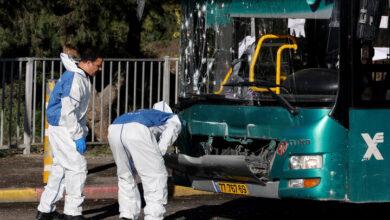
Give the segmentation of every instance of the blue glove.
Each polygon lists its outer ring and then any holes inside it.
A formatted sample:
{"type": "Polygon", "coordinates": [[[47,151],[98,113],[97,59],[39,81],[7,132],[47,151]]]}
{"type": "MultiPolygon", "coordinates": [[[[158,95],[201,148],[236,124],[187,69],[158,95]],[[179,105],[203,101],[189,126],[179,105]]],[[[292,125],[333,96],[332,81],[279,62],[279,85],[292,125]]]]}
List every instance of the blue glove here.
{"type": "Polygon", "coordinates": [[[86,142],[84,137],[81,138],[77,140],[75,140],[76,146],[77,151],[81,154],[85,154],[84,153],[86,149],[86,142]]]}

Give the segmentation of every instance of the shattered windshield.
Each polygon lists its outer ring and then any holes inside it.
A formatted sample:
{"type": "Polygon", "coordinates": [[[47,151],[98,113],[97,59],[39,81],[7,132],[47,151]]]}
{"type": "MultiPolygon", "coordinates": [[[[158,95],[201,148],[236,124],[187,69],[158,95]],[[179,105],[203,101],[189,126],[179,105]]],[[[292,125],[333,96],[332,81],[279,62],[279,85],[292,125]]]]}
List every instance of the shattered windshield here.
{"type": "Polygon", "coordinates": [[[297,104],[329,106],[334,102],[338,87],[339,29],[339,23],[338,2],[334,0],[257,0],[250,1],[238,0],[217,0],[199,1],[185,0],[183,3],[181,23],[181,69],[179,79],[180,97],[190,97],[194,95],[218,95],[227,99],[255,100],[259,103],[272,102],[274,96],[269,96],[271,91],[297,104]],[[257,82],[256,86],[249,86],[241,82],[257,82]]]}

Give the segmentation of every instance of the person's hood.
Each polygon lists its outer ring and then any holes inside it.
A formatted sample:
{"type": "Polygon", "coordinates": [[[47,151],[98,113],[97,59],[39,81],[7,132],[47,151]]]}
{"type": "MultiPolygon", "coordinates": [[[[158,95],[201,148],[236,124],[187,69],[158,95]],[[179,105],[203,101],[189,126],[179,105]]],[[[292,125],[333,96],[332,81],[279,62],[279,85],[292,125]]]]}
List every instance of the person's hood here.
{"type": "Polygon", "coordinates": [[[172,109],[169,106],[165,101],[161,101],[159,102],[158,102],[153,105],[153,109],[168,113],[172,113],[172,109]]]}
{"type": "Polygon", "coordinates": [[[62,53],[60,55],[61,60],[63,64],[66,69],[67,70],[73,72],[81,73],[82,74],[86,74],[82,69],[78,68],[78,67],[75,60],[72,59],[68,54],[62,53]]]}

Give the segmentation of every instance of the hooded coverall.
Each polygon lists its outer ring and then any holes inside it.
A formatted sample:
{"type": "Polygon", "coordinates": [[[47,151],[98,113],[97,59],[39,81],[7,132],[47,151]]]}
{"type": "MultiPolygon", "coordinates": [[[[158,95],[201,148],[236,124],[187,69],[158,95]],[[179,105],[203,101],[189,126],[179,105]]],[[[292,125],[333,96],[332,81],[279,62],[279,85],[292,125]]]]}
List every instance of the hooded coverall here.
{"type": "Polygon", "coordinates": [[[82,204],[84,200],[83,191],[87,173],[87,165],[85,157],[76,150],[76,140],[87,136],[88,130],[86,123],[86,114],[89,102],[91,85],[86,73],[81,69],[77,67],[76,63],[67,55],[62,53],[60,57],[67,71],[65,71],[54,87],[50,97],[47,109],[47,120],[49,124],[48,131],[49,141],[52,148],[53,163],[48,181],[42,194],[38,208],[39,211],[47,213],[54,212],[56,207],[55,203],[63,197],[64,188],[66,191],[65,202],[64,209],[64,214],[75,216],[82,214],[82,204]]]}
{"type": "Polygon", "coordinates": [[[146,206],[144,210],[145,220],[156,219],[163,219],[167,202],[167,171],[164,162],[163,156],[166,152],[168,147],[173,144],[181,130],[181,123],[177,115],[172,113],[168,105],[164,102],[159,102],[154,105],[154,109],[148,110],[143,110],[127,113],[114,120],[113,124],[109,126],[108,140],[117,166],[118,184],[119,191],[118,194],[119,210],[121,218],[137,219],[140,213],[141,207],[141,200],[137,185],[135,178],[135,169],[141,178],[146,206]]]}

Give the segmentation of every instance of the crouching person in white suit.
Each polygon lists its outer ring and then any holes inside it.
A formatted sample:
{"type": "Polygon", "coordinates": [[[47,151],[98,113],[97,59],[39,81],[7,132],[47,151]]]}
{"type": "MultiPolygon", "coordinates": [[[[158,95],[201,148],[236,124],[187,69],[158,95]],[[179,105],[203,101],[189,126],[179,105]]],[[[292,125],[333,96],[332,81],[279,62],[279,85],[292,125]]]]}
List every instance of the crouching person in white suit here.
{"type": "Polygon", "coordinates": [[[124,114],[114,120],[114,121],[109,127],[108,140],[117,166],[118,184],[119,190],[118,194],[119,210],[121,219],[137,219],[141,210],[141,198],[135,178],[135,169],[141,178],[146,206],[144,210],[145,220],[158,219],[163,219],[167,202],[168,191],[167,186],[167,171],[164,162],[163,156],[166,152],[168,147],[175,141],[181,130],[181,123],[177,115],[173,113],[169,106],[164,101],[154,104],[153,109],[136,111],[124,114]]]}

